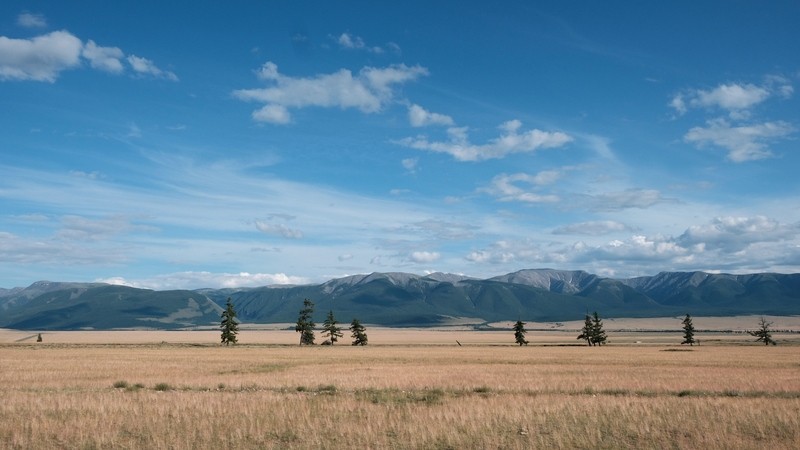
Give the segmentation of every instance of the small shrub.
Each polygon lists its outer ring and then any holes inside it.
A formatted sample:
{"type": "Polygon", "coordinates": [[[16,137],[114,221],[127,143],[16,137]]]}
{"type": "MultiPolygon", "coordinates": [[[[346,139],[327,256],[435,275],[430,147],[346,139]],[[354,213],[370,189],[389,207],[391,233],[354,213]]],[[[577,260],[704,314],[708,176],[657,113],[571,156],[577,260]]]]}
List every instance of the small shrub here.
{"type": "Polygon", "coordinates": [[[483,394],[487,394],[491,392],[491,388],[487,386],[478,386],[480,387],[475,387],[473,390],[474,393],[483,394]]]}
{"type": "Polygon", "coordinates": [[[173,389],[173,387],[167,383],[159,383],[154,386],[154,390],[163,392],[165,391],[169,391],[173,389]]]}
{"type": "Polygon", "coordinates": [[[331,385],[319,385],[316,391],[319,393],[331,394],[335,394],[337,390],[336,386],[331,384],[331,385]]]}
{"type": "Polygon", "coordinates": [[[220,383],[217,385],[217,389],[220,390],[224,390],[226,386],[224,383],[220,383]]]}
{"type": "Polygon", "coordinates": [[[113,383],[113,387],[119,389],[124,389],[129,387],[129,383],[126,381],[121,380],[113,383]]]}
{"type": "Polygon", "coordinates": [[[297,386],[296,389],[297,392],[304,392],[308,391],[308,388],[304,386],[300,385],[302,386],[297,386]]]}

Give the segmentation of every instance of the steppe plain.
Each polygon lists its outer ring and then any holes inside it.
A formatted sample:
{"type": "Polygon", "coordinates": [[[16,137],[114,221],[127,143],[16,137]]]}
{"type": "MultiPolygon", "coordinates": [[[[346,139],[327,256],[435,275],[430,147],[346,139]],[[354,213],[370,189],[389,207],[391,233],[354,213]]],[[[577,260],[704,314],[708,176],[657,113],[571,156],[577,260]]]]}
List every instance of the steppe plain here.
{"type": "Polygon", "coordinates": [[[659,448],[800,449],[800,317],[770,317],[779,346],[759,346],[743,330],[755,328],[757,318],[699,318],[694,319],[700,346],[682,346],[679,319],[606,319],[610,344],[600,348],[581,347],[575,337],[580,323],[528,323],[530,346],[516,347],[505,323],[493,330],[475,331],[466,325],[423,330],[368,327],[370,346],[350,347],[347,334],[336,346],[298,347],[296,335],[287,324],[242,326],[237,346],[221,347],[217,330],[183,331],[132,330],[43,332],[43,342],[36,343],[37,332],[0,329],[0,449],[56,448],[343,448],[659,448]]]}

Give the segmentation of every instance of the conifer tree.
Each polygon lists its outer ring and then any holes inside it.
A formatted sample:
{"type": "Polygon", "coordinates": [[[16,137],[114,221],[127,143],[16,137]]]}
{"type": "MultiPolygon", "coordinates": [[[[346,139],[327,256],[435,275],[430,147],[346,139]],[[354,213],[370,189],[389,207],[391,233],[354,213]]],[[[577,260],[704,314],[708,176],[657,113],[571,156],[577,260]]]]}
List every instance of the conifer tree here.
{"type": "Polygon", "coordinates": [[[343,336],[343,334],[340,327],[338,327],[332,310],[330,310],[323,324],[322,336],[328,338],[333,346],[338,340],[338,338],[343,336]]]}
{"type": "Polygon", "coordinates": [[[593,346],[592,336],[593,330],[593,324],[591,316],[589,314],[585,314],[585,321],[583,329],[582,327],[581,334],[576,338],[579,340],[585,340],[588,346],[593,346]]]}
{"type": "Polygon", "coordinates": [[[238,325],[236,318],[236,313],[230,297],[228,297],[225,310],[221,313],[221,322],[220,326],[221,332],[221,344],[228,345],[237,343],[238,325]]]}
{"type": "Polygon", "coordinates": [[[525,323],[520,320],[518,320],[513,327],[513,331],[515,332],[515,342],[520,346],[529,344],[525,337],[526,331],[524,327],[525,323]]]}
{"type": "Polygon", "coordinates": [[[368,339],[365,328],[358,319],[354,318],[351,323],[350,329],[352,338],[353,338],[352,345],[355,346],[362,346],[368,344],[368,339]]]}
{"type": "Polygon", "coordinates": [[[692,345],[697,342],[694,337],[695,330],[693,325],[691,316],[687,313],[686,316],[682,322],[683,324],[684,335],[684,339],[681,345],[686,344],[692,345]]]}
{"type": "Polygon", "coordinates": [[[758,338],[755,342],[763,341],[765,345],[776,345],[777,343],[772,338],[770,328],[773,322],[769,322],[762,316],[759,322],[759,329],[755,331],[748,331],[749,334],[758,338]]]}
{"type": "Polygon", "coordinates": [[[592,321],[591,340],[593,345],[605,345],[607,338],[605,331],[603,329],[603,324],[596,310],[593,314],[592,321]]]}
{"type": "Polygon", "coordinates": [[[303,307],[299,313],[299,315],[295,331],[301,333],[300,340],[300,345],[314,345],[315,336],[314,335],[314,328],[316,324],[313,321],[312,317],[314,310],[314,304],[311,300],[306,298],[303,303],[303,307]]]}

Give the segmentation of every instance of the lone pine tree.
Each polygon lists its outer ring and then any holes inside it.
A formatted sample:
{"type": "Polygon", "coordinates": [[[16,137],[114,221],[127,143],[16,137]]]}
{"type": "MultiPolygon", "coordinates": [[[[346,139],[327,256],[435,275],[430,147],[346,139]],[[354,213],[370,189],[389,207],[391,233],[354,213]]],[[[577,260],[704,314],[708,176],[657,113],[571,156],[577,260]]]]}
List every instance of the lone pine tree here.
{"type": "Polygon", "coordinates": [[[773,322],[769,322],[762,316],[759,322],[759,329],[755,331],[747,331],[751,335],[757,337],[756,342],[763,341],[765,345],[776,345],[777,343],[772,338],[770,328],[773,322]]]}
{"type": "Polygon", "coordinates": [[[299,315],[295,330],[301,334],[300,339],[300,345],[314,345],[315,336],[313,331],[316,324],[313,321],[312,317],[314,310],[314,304],[311,300],[306,298],[303,303],[303,307],[299,313],[299,315]]]}
{"type": "Polygon", "coordinates": [[[352,338],[353,338],[352,345],[355,346],[362,346],[368,344],[368,339],[365,328],[360,322],[357,318],[354,318],[351,323],[350,329],[352,338]]]}
{"type": "Polygon", "coordinates": [[[592,321],[591,340],[593,345],[605,345],[607,338],[606,333],[603,328],[603,324],[601,319],[596,311],[593,314],[592,321]]]}
{"type": "Polygon", "coordinates": [[[697,342],[694,337],[695,330],[693,325],[691,316],[687,313],[686,316],[682,322],[683,324],[683,329],[684,333],[683,342],[681,342],[681,345],[686,344],[692,345],[697,342]]]}
{"type": "Polygon", "coordinates": [[[515,338],[515,342],[520,346],[524,345],[528,345],[528,341],[525,338],[526,331],[524,327],[525,323],[520,320],[518,320],[513,327],[515,338]]]}
{"type": "Polygon", "coordinates": [[[323,329],[322,333],[321,333],[323,337],[328,337],[328,339],[333,346],[343,334],[340,327],[338,327],[332,310],[330,310],[323,324],[323,329]]]}
{"type": "Polygon", "coordinates": [[[579,340],[585,340],[588,346],[593,346],[594,344],[592,340],[593,326],[592,318],[589,314],[585,314],[585,322],[580,335],[576,338],[579,340]]]}
{"type": "Polygon", "coordinates": [[[238,325],[236,318],[236,313],[230,297],[226,301],[226,306],[221,315],[221,322],[220,326],[221,332],[221,344],[228,345],[237,343],[238,325]]]}

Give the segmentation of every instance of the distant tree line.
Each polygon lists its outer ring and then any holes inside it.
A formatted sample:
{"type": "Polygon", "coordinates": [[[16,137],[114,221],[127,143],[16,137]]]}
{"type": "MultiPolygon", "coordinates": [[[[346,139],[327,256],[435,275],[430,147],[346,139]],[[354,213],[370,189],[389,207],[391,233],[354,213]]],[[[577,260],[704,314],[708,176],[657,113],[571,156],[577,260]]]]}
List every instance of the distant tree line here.
{"type": "MultiPolygon", "coordinates": [[[[576,339],[585,341],[588,346],[601,346],[607,344],[607,335],[604,329],[602,320],[596,310],[592,315],[586,314],[584,320],[584,325],[576,339]]],[[[315,345],[315,340],[313,315],[315,306],[312,300],[305,298],[294,330],[300,334],[300,345],[315,345]]],[[[225,308],[222,313],[220,325],[222,345],[236,344],[239,330],[235,308],[229,296],[225,308]]],[[[322,336],[327,338],[322,345],[334,345],[343,335],[342,329],[338,325],[333,310],[330,309],[323,324],[322,336]]],[[[759,321],[758,330],[746,332],[757,338],[755,342],[763,342],[766,346],[778,344],[772,337],[771,327],[773,323],[768,321],[762,316],[759,321]]],[[[349,328],[352,339],[351,346],[361,346],[369,344],[365,328],[358,319],[354,317],[349,328]]],[[[695,337],[695,330],[692,317],[687,313],[682,322],[683,328],[683,340],[680,345],[688,344],[692,346],[699,343],[695,337]]],[[[527,345],[525,322],[517,320],[513,327],[515,343],[520,346],[527,345]]],[[[42,342],[40,333],[36,341],[42,342]]]]}

